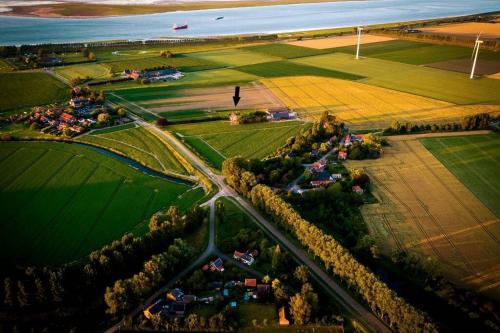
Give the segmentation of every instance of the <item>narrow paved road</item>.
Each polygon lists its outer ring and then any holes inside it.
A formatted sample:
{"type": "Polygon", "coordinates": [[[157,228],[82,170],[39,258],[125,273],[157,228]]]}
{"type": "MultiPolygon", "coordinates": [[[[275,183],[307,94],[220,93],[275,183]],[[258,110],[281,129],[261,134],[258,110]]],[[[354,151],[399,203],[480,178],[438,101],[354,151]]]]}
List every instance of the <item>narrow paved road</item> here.
{"type": "MultiPolygon", "coordinates": [[[[212,226],[214,213],[213,208],[214,202],[217,197],[225,196],[231,198],[236,201],[243,210],[272,238],[291,253],[298,262],[308,267],[312,276],[319,284],[323,286],[334,299],[345,308],[352,317],[359,323],[372,332],[391,332],[390,328],[382,321],[374,315],[342,288],[336,281],[311,259],[304,251],[300,249],[294,244],[280,231],[276,228],[261,214],[241,196],[225,184],[223,176],[216,174],[197,156],[192,152],[172,134],[161,129],[134,116],[133,117],[137,123],[164,139],[186,158],[195,167],[206,175],[212,182],[218,186],[219,190],[215,197],[211,199],[210,223],[211,225],[210,229],[209,244],[203,255],[190,265],[184,271],[179,274],[180,278],[182,273],[186,274],[192,269],[203,262],[215,248],[213,240],[215,231],[212,226]]],[[[167,290],[171,282],[175,283],[176,280],[172,279],[163,288],[147,300],[151,302],[163,292],[167,290]]],[[[105,332],[114,332],[120,327],[121,323],[119,323],[105,332]]],[[[142,308],[140,307],[130,314],[138,314],[142,308]]]]}
{"type": "Polygon", "coordinates": [[[225,196],[233,198],[241,207],[246,213],[253,217],[256,222],[274,239],[285,248],[301,263],[308,267],[316,281],[328,290],[331,296],[348,310],[357,320],[371,331],[382,332],[391,332],[390,328],[382,321],[369,311],[341,287],[330,275],[326,273],[302,250],[296,246],[251,205],[237,193],[226,185],[222,176],[216,174],[197,156],[187,148],[173,135],[141,120],[138,120],[141,125],[154,132],[164,138],[181,153],[196,167],[210,178],[220,188],[219,196],[225,196]]]}

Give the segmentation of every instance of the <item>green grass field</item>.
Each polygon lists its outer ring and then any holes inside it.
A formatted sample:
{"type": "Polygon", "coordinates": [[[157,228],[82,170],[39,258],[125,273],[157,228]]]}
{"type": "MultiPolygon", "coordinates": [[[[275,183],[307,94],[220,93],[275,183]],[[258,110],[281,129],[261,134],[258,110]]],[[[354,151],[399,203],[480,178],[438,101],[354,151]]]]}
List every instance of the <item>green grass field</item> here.
{"type": "Polygon", "coordinates": [[[69,92],[69,88],[59,81],[45,73],[39,72],[31,73],[0,73],[0,112],[10,110],[40,105],[48,104],[64,100],[68,97],[69,92]]]}
{"type": "Polygon", "coordinates": [[[466,136],[457,137],[425,138],[421,140],[425,147],[435,156],[482,201],[497,217],[500,217],[500,134],[490,134],[488,135],[466,136]]]}
{"type": "MultiPolygon", "coordinates": [[[[392,41],[382,42],[362,45],[360,53],[363,57],[369,57],[398,62],[417,65],[426,64],[455,59],[469,58],[472,53],[472,49],[458,46],[429,44],[429,43],[400,40],[394,40],[392,41]]],[[[480,55],[480,59],[491,60],[495,60],[500,61],[500,53],[486,50],[481,50],[480,55]]],[[[343,47],[330,49],[332,51],[352,54],[356,54],[356,46],[343,47]]]]}
{"type": "Polygon", "coordinates": [[[97,132],[95,134],[80,136],[77,140],[88,143],[97,144],[114,150],[120,152],[128,157],[137,161],[146,166],[158,171],[167,173],[170,172],[185,174],[186,172],[180,163],[160,140],[148,131],[141,127],[133,128],[125,128],[120,130],[102,133],[97,132]]]}
{"type": "Polygon", "coordinates": [[[184,138],[187,143],[216,167],[220,166],[222,162],[222,156],[231,157],[239,155],[248,158],[263,158],[270,154],[285,143],[288,138],[297,134],[302,128],[306,128],[311,125],[295,121],[291,122],[275,122],[241,125],[234,126],[224,120],[214,122],[174,125],[168,127],[168,130],[174,133],[180,133],[184,138]]]}
{"type": "Polygon", "coordinates": [[[0,205],[2,212],[0,239],[1,257],[3,261],[20,265],[32,265],[59,264],[82,257],[129,231],[144,232],[151,214],[164,207],[176,205],[183,209],[187,208],[204,195],[201,190],[185,192],[191,187],[180,183],[175,183],[146,175],[113,158],[106,156],[91,149],[71,144],[44,142],[2,142],[0,146],[0,168],[2,172],[0,183],[0,205]]]}
{"type": "Polygon", "coordinates": [[[309,75],[314,76],[319,76],[351,80],[356,80],[364,78],[362,76],[336,70],[317,67],[285,61],[279,61],[275,62],[270,62],[237,67],[236,69],[242,72],[265,78],[281,77],[288,76],[305,76],[309,75]]]}
{"type": "Polygon", "coordinates": [[[470,80],[467,74],[448,71],[372,58],[367,58],[356,61],[350,54],[336,53],[331,54],[291,60],[296,63],[349,73],[367,77],[361,81],[365,83],[414,94],[460,104],[485,103],[491,103],[495,104],[500,102],[500,80],[489,79],[485,78],[470,80]]]}
{"type": "Polygon", "coordinates": [[[249,65],[259,63],[277,61],[282,59],[280,57],[258,53],[246,50],[247,49],[227,49],[203,52],[195,53],[190,54],[191,57],[201,59],[226,66],[230,66],[231,67],[249,65]]]}
{"type": "Polygon", "coordinates": [[[211,69],[220,67],[222,66],[202,59],[199,59],[183,55],[177,55],[173,58],[166,58],[158,56],[152,57],[147,57],[140,59],[126,60],[122,60],[104,63],[113,73],[120,73],[127,69],[134,69],[139,70],[158,67],[167,66],[175,67],[184,72],[190,72],[211,69]]]}
{"type": "Polygon", "coordinates": [[[245,47],[239,49],[263,54],[268,56],[272,56],[287,59],[305,57],[329,53],[330,51],[326,50],[322,50],[304,47],[286,44],[278,43],[274,43],[270,44],[260,45],[245,47]]]}
{"type": "Polygon", "coordinates": [[[68,66],[63,66],[55,68],[55,72],[63,77],[68,80],[70,80],[78,77],[83,79],[89,77],[93,79],[101,79],[106,78],[111,76],[110,70],[105,66],[101,64],[92,63],[90,64],[80,64],[68,66]]]}

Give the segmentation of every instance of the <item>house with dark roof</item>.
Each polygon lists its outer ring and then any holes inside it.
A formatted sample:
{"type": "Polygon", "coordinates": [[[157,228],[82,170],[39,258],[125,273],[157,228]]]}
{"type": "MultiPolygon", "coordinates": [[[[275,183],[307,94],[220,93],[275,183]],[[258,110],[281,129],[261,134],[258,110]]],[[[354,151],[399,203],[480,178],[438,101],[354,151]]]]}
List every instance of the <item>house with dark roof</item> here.
{"type": "Polygon", "coordinates": [[[268,108],[267,112],[269,116],[268,117],[269,120],[284,120],[295,119],[298,115],[287,107],[270,107],[272,108],[268,108]]]}
{"type": "Polygon", "coordinates": [[[210,269],[213,271],[223,272],[224,270],[223,264],[223,260],[221,258],[217,258],[217,259],[211,262],[210,265],[210,269]]]}
{"type": "Polygon", "coordinates": [[[173,301],[179,302],[183,301],[184,293],[179,287],[168,292],[166,296],[167,299],[173,301]]]}

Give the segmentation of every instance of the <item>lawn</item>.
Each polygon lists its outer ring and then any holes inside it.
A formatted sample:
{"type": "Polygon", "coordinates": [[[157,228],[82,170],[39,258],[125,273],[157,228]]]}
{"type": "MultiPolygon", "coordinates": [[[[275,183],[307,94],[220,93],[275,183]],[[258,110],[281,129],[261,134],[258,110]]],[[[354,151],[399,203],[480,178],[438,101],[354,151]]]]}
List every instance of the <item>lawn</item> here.
{"type": "Polygon", "coordinates": [[[336,53],[292,60],[294,62],[303,65],[315,66],[326,69],[350,73],[366,77],[362,82],[374,85],[459,104],[470,104],[485,103],[498,104],[500,100],[500,80],[496,80],[484,78],[474,80],[470,80],[467,74],[454,72],[371,58],[355,60],[351,54],[336,53]]]}
{"type": "Polygon", "coordinates": [[[18,265],[45,265],[60,264],[80,258],[129,231],[144,232],[151,214],[173,204],[185,210],[204,195],[201,190],[185,192],[191,187],[181,183],[176,183],[143,174],[115,159],[81,146],[61,143],[37,142],[5,142],[0,144],[0,168],[2,172],[0,183],[0,206],[3,212],[0,236],[1,257],[3,262],[14,263],[18,265]]]}
{"type": "Polygon", "coordinates": [[[242,72],[266,78],[307,75],[337,78],[349,80],[355,80],[362,79],[363,76],[351,74],[349,73],[336,70],[317,67],[285,61],[278,61],[237,67],[236,69],[242,72]]]}
{"type": "Polygon", "coordinates": [[[286,122],[276,122],[252,124],[240,125],[235,126],[225,121],[215,121],[215,122],[175,125],[169,126],[168,130],[174,133],[179,133],[183,136],[185,141],[190,144],[197,152],[215,165],[220,163],[220,159],[216,157],[214,150],[226,157],[231,157],[239,155],[248,158],[263,158],[270,154],[285,143],[288,138],[295,135],[303,128],[309,128],[309,124],[296,121],[286,122]],[[197,138],[193,141],[192,137],[197,138]]]}
{"type": "Polygon", "coordinates": [[[64,66],[58,67],[55,70],[56,73],[68,80],[70,80],[78,77],[84,79],[88,77],[94,79],[100,79],[110,77],[111,75],[109,68],[101,64],[92,63],[90,64],[80,64],[68,66],[64,66]]]}
{"type": "Polygon", "coordinates": [[[266,62],[277,61],[281,59],[280,57],[249,51],[245,49],[227,49],[203,52],[195,53],[190,54],[191,57],[201,59],[226,66],[234,67],[266,62]]]}
{"type": "Polygon", "coordinates": [[[500,134],[490,134],[486,135],[451,137],[425,138],[421,140],[425,147],[437,158],[461,181],[498,217],[500,217],[500,175],[498,171],[500,168],[500,134]]]}
{"type": "Polygon", "coordinates": [[[68,96],[69,88],[48,74],[40,72],[31,72],[29,73],[0,73],[0,112],[10,110],[39,105],[44,105],[65,100],[68,96]]]}
{"type": "Polygon", "coordinates": [[[244,50],[262,54],[270,56],[278,57],[286,59],[305,57],[323,54],[331,52],[327,50],[322,50],[304,47],[287,44],[278,43],[274,43],[270,44],[251,46],[242,48],[239,50],[244,50]]]}
{"type": "Polygon", "coordinates": [[[277,309],[275,304],[245,303],[247,304],[240,304],[238,308],[238,317],[241,327],[253,327],[253,320],[257,320],[257,325],[262,326],[266,326],[262,323],[266,320],[267,325],[273,327],[277,327],[278,317],[277,309]]]}
{"type": "MultiPolygon", "coordinates": [[[[399,40],[391,41],[370,44],[366,44],[361,46],[360,54],[365,57],[369,57],[398,62],[417,65],[426,64],[443,61],[464,58],[470,58],[472,53],[472,49],[464,47],[447,45],[437,45],[427,43],[399,40]]],[[[480,50],[481,59],[492,60],[500,60],[500,53],[486,50],[480,50]]],[[[356,46],[329,49],[333,51],[354,54],[356,54],[356,46]]]]}
{"type": "Polygon", "coordinates": [[[90,135],[79,136],[77,140],[88,143],[96,144],[119,152],[131,158],[152,169],[165,173],[172,172],[185,174],[186,172],[180,163],[172,154],[168,149],[158,138],[142,127],[132,128],[122,127],[121,130],[101,133],[97,132],[90,135]]]}
{"type": "Polygon", "coordinates": [[[127,69],[141,70],[145,69],[168,66],[174,67],[184,72],[190,72],[211,69],[222,67],[220,65],[201,59],[191,57],[184,55],[177,55],[172,58],[167,58],[158,56],[129,60],[122,60],[105,63],[113,73],[120,73],[127,69]]]}

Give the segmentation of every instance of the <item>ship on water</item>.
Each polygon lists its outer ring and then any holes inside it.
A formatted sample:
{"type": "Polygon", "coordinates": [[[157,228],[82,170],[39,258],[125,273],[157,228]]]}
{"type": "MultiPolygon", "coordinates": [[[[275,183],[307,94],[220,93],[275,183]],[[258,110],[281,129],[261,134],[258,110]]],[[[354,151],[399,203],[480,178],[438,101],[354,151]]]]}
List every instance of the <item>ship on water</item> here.
{"type": "Polygon", "coordinates": [[[172,27],[173,30],[177,30],[188,29],[188,24],[180,25],[178,27],[178,25],[174,23],[172,27]]]}

